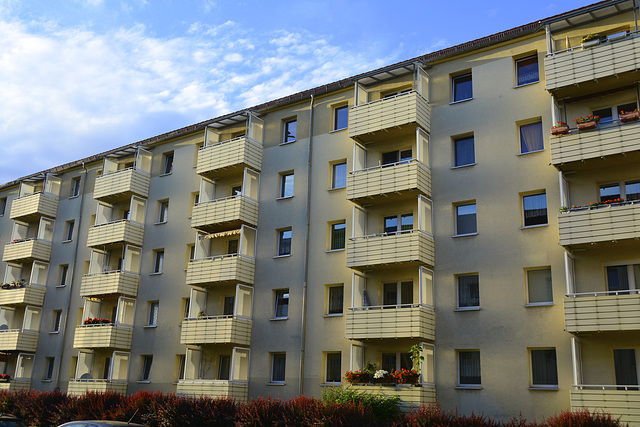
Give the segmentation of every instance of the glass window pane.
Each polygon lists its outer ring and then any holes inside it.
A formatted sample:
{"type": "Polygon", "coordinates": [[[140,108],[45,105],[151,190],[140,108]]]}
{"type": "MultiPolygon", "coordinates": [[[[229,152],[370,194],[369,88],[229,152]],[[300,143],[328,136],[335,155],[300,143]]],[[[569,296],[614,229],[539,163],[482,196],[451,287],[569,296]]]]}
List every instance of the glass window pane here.
{"type": "Polygon", "coordinates": [[[555,349],[547,349],[545,350],[531,350],[531,361],[532,383],[533,386],[558,386],[556,355],[555,349]]]}
{"type": "Polygon", "coordinates": [[[553,302],[553,296],[551,274],[551,268],[544,268],[546,269],[529,270],[527,271],[528,299],[528,303],[549,303],[553,302]]]}
{"type": "Polygon", "coordinates": [[[542,194],[532,195],[523,197],[524,215],[524,226],[529,226],[547,224],[547,217],[546,194],[542,194]]]}
{"type": "Polygon", "coordinates": [[[607,276],[607,290],[612,292],[616,291],[625,290],[629,290],[628,265],[620,265],[618,266],[607,266],[606,270],[607,276]]]}
{"type": "Polygon", "coordinates": [[[620,186],[617,184],[611,184],[605,185],[600,186],[600,201],[603,202],[620,198],[620,186]]]}
{"type": "Polygon", "coordinates": [[[281,186],[280,197],[292,197],[294,193],[293,194],[294,186],[294,174],[290,174],[282,175],[281,180],[281,186]]]}
{"type": "Polygon", "coordinates": [[[461,351],[458,353],[459,361],[459,385],[481,385],[480,355],[480,351],[461,351]]]}
{"type": "Polygon", "coordinates": [[[607,123],[611,123],[613,120],[613,115],[611,106],[606,108],[597,110],[594,110],[592,114],[595,116],[599,116],[600,118],[599,123],[602,124],[607,123]]]}
{"type": "Polygon", "coordinates": [[[289,294],[289,290],[277,290],[276,293],[276,299],[275,316],[273,316],[277,318],[284,317],[288,317],[289,294]]]}
{"type": "Polygon", "coordinates": [[[394,233],[398,231],[398,220],[397,216],[392,216],[388,217],[384,217],[384,233],[394,233]]]}
{"type": "Polygon", "coordinates": [[[401,229],[402,231],[413,230],[413,214],[405,214],[401,215],[401,229]]]}
{"type": "Polygon", "coordinates": [[[525,153],[544,150],[543,134],[542,123],[541,122],[528,125],[524,125],[520,127],[521,149],[521,153],[525,153]]]}
{"type": "Polygon", "coordinates": [[[383,283],[383,305],[397,305],[398,301],[397,296],[397,283],[393,282],[394,283],[383,283]]]}
{"type": "Polygon", "coordinates": [[[291,252],[291,246],[292,230],[286,230],[279,233],[278,254],[280,256],[285,255],[289,255],[291,252]]]}
{"type": "Polygon", "coordinates": [[[477,233],[476,216],[476,204],[471,204],[469,205],[461,205],[456,207],[456,234],[459,235],[477,233]]]}
{"type": "Polygon", "coordinates": [[[345,222],[331,225],[331,243],[330,250],[345,249],[346,226],[345,222]]]}
{"type": "Polygon", "coordinates": [[[337,164],[334,164],[333,167],[332,188],[342,188],[346,187],[347,166],[346,163],[341,163],[337,164]]]}
{"type": "Polygon", "coordinates": [[[465,275],[457,277],[458,285],[458,308],[479,307],[479,275],[465,275]]]}
{"type": "Polygon", "coordinates": [[[343,313],[344,290],[343,286],[333,286],[329,288],[329,293],[328,298],[329,296],[328,307],[328,314],[334,314],[343,313]]]}
{"type": "Polygon", "coordinates": [[[537,56],[533,56],[533,57],[522,59],[517,62],[518,85],[522,85],[539,81],[538,59],[537,56]]]}
{"type": "Polygon", "coordinates": [[[473,98],[472,83],[472,73],[467,73],[469,74],[460,75],[453,78],[453,100],[454,102],[473,98]]]}
{"type": "Polygon", "coordinates": [[[347,128],[348,124],[348,109],[347,105],[342,107],[339,107],[334,110],[334,130],[338,130],[347,128]]]}
{"type": "Polygon", "coordinates": [[[396,353],[382,353],[381,358],[381,369],[391,373],[397,370],[396,363],[396,353]]]}
{"type": "Polygon", "coordinates": [[[629,182],[625,183],[626,196],[625,198],[627,201],[640,200],[640,181],[636,182],[629,182]]]}
{"type": "Polygon", "coordinates": [[[469,137],[461,138],[454,140],[454,166],[462,166],[476,163],[475,162],[474,139],[473,135],[469,137]]]}
{"type": "Polygon", "coordinates": [[[282,353],[277,353],[272,355],[272,373],[271,382],[285,382],[286,360],[286,354],[282,353]]]}
{"type": "Polygon", "coordinates": [[[341,353],[328,353],[326,356],[326,382],[338,383],[341,382],[342,373],[341,372],[341,353]]]}
{"type": "Polygon", "coordinates": [[[284,138],[283,142],[287,143],[288,142],[292,142],[296,140],[297,128],[297,122],[296,120],[292,120],[285,123],[284,132],[284,138]]]}

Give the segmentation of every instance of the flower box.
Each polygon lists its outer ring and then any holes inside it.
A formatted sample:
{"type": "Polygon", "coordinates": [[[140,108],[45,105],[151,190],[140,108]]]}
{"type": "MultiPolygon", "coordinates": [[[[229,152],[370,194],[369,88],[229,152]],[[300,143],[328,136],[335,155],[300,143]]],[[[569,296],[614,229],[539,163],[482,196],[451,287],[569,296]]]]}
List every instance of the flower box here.
{"type": "Polygon", "coordinates": [[[558,127],[552,127],[551,130],[551,134],[554,135],[564,135],[568,133],[569,131],[569,127],[567,126],[562,126],[558,127]]]}
{"type": "Polygon", "coordinates": [[[638,120],[640,117],[640,112],[636,111],[631,111],[633,112],[628,112],[619,114],[619,120],[622,122],[630,122],[638,120]]]}
{"type": "Polygon", "coordinates": [[[592,47],[600,44],[600,40],[598,39],[594,39],[596,40],[592,40],[585,42],[581,43],[582,49],[592,47]]]}
{"type": "Polygon", "coordinates": [[[581,123],[577,123],[576,125],[578,129],[578,130],[582,131],[589,130],[596,128],[597,124],[597,122],[595,121],[586,121],[588,122],[581,123]]]}

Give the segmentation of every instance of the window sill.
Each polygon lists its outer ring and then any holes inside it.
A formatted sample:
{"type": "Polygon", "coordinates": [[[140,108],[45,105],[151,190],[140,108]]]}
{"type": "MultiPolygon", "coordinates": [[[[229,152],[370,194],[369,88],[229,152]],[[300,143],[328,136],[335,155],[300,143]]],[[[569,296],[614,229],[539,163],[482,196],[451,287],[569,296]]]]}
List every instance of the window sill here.
{"type": "Polygon", "coordinates": [[[66,284],[60,284],[55,286],[57,288],[65,288],[66,286],[66,284]]]}
{"type": "Polygon", "coordinates": [[[348,127],[344,127],[346,128],[336,129],[335,129],[329,132],[329,134],[338,132],[343,131],[348,129],[348,127]]]}
{"type": "Polygon", "coordinates": [[[172,170],[171,172],[164,173],[159,175],[159,177],[161,177],[168,176],[172,174],[172,170]]]}
{"type": "Polygon", "coordinates": [[[466,237],[471,236],[476,236],[478,235],[477,231],[476,233],[461,234],[457,234],[452,236],[454,238],[466,237]]]}
{"type": "Polygon", "coordinates": [[[149,328],[157,328],[157,325],[145,325],[142,327],[146,329],[149,328]]]}
{"type": "Polygon", "coordinates": [[[272,321],[279,321],[288,320],[288,317],[275,317],[270,319],[272,321]]]}
{"type": "Polygon", "coordinates": [[[549,307],[554,305],[554,303],[552,302],[545,302],[541,303],[529,303],[524,305],[524,307],[528,308],[537,307],[549,307]]]}
{"type": "Polygon", "coordinates": [[[139,384],[149,384],[152,382],[149,380],[140,380],[136,382],[139,384]]]}
{"type": "Polygon", "coordinates": [[[476,311],[480,311],[481,308],[479,307],[470,307],[468,308],[457,308],[453,311],[456,312],[465,312],[476,311]]]}
{"type": "Polygon", "coordinates": [[[549,224],[548,223],[546,224],[541,224],[528,226],[524,226],[520,227],[520,230],[531,229],[546,227],[548,227],[549,224]]]}
{"type": "Polygon", "coordinates": [[[291,144],[296,142],[296,140],[292,140],[294,141],[289,141],[280,143],[279,146],[282,146],[291,144]]]}
{"type": "Polygon", "coordinates": [[[72,240],[64,240],[60,243],[67,243],[72,242],[72,240]]]}
{"type": "Polygon", "coordinates": [[[265,384],[268,386],[284,386],[286,385],[285,382],[269,382],[265,384]]]}
{"type": "Polygon", "coordinates": [[[338,249],[334,249],[326,250],[325,253],[329,253],[345,251],[345,248],[340,248],[338,249]]]}
{"type": "Polygon", "coordinates": [[[468,167],[474,166],[477,164],[474,162],[469,164],[457,166],[452,166],[450,169],[454,170],[455,169],[467,168],[468,167]]]}
{"type": "Polygon", "coordinates": [[[73,195],[68,198],[71,199],[77,198],[80,196],[78,195],[73,195]]]}
{"type": "Polygon", "coordinates": [[[163,273],[161,272],[153,272],[155,273],[151,273],[148,275],[153,276],[160,275],[163,273]]]}
{"type": "Polygon", "coordinates": [[[166,224],[168,222],[166,221],[163,221],[159,222],[155,222],[154,225],[166,224]]]}
{"type": "Polygon", "coordinates": [[[522,152],[517,154],[517,156],[522,156],[530,154],[539,153],[546,151],[543,149],[540,150],[538,150],[526,152],[522,153],[522,152]]]}
{"type": "Polygon", "coordinates": [[[558,386],[532,386],[528,387],[528,390],[537,391],[558,391],[558,386]]]}
{"type": "Polygon", "coordinates": [[[274,259],[285,258],[292,256],[290,255],[292,254],[288,254],[284,255],[277,255],[273,257],[274,259]]]}
{"type": "Polygon", "coordinates": [[[59,334],[59,330],[57,331],[49,331],[49,334],[59,334]]]}
{"type": "Polygon", "coordinates": [[[279,197],[275,199],[277,200],[284,200],[291,199],[295,196],[282,196],[284,197],[279,197]]]}
{"type": "Polygon", "coordinates": [[[470,101],[474,99],[473,97],[465,99],[456,101],[453,101],[448,104],[451,105],[467,102],[470,101]]]}
{"type": "Polygon", "coordinates": [[[343,313],[333,313],[331,314],[325,314],[321,317],[327,318],[338,317],[343,317],[343,313]]]}
{"type": "Polygon", "coordinates": [[[42,379],[41,382],[44,383],[51,383],[52,381],[52,379],[42,379]]]}
{"type": "Polygon", "coordinates": [[[459,386],[455,386],[454,389],[459,390],[481,390],[483,386],[479,385],[471,385],[467,386],[461,385],[457,385],[459,386]]]}
{"type": "Polygon", "coordinates": [[[328,383],[321,383],[320,386],[323,387],[331,387],[340,386],[341,384],[341,382],[332,382],[328,383]]]}
{"type": "Polygon", "coordinates": [[[512,88],[516,89],[532,85],[539,83],[539,79],[538,81],[527,83],[521,85],[517,85],[512,88]]]}

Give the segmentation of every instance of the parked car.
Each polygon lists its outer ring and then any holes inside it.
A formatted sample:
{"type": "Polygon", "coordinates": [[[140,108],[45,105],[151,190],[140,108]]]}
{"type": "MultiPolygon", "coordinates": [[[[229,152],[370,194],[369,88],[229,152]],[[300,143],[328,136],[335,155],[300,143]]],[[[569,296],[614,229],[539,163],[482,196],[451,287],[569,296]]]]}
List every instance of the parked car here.
{"type": "Polygon", "coordinates": [[[0,414],[0,427],[26,427],[26,425],[23,420],[13,415],[7,414],[0,414]]]}
{"type": "Polygon", "coordinates": [[[80,421],[74,421],[62,424],[57,427],[147,427],[141,424],[120,421],[98,420],[82,420],[80,421]]]}

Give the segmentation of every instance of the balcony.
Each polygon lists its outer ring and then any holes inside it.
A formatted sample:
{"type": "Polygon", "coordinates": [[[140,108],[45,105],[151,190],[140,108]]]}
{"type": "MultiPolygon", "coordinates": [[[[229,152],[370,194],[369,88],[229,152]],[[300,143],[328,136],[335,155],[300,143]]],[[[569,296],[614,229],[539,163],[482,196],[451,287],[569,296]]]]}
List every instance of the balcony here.
{"type": "Polygon", "coordinates": [[[21,351],[29,353],[35,353],[39,335],[37,331],[24,331],[16,329],[11,330],[0,330],[0,351],[21,351]]]}
{"type": "Polygon", "coordinates": [[[387,397],[399,397],[399,407],[404,412],[409,412],[413,409],[417,409],[422,405],[427,405],[436,401],[436,392],[434,386],[426,384],[421,387],[378,386],[359,386],[351,385],[345,386],[346,389],[356,391],[362,393],[372,394],[387,397]]]}
{"type": "Polygon", "coordinates": [[[81,283],[80,294],[81,297],[101,297],[109,295],[123,295],[132,297],[136,297],[139,283],[139,275],[131,273],[119,271],[108,272],[83,276],[81,283]]]}
{"type": "Polygon", "coordinates": [[[46,289],[44,286],[32,285],[28,285],[22,288],[4,289],[0,289],[0,306],[15,306],[28,305],[42,307],[46,289]]]}
{"type": "Polygon", "coordinates": [[[636,239],[640,238],[640,201],[602,205],[597,207],[573,209],[559,215],[559,230],[560,244],[564,246],[636,239]]]}
{"type": "Polygon", "coordinates": [[[129,168],[104,174],[96,178],[93,197],[97,200],[114,202],[126,200],[130,199],[133,194],[144,198],[148,197],[150,178],[149,174],[137,169],[129,168]]]}
{"type": "Polygon", "coordinates": [[[260,143],[254,141],[246,137],[240,137],[234,139],[220,142],[200,148],[197,160],[197,173],[206,176],[226,176],[241,173],[245,166],[257,171],[261,170],[263,147],[260,143]]]}
{"type": "Polygon", "coordinates": [[[435,340],[435,314],[433,307],[417,304],[405,306],[384,306],[349,308],[346,314],[346,339],[359,340],[394,338],[418,338],[430,340],[435,340]]]}
{"type": "Polygon", "coordinates": [[[93,226],[89,230],[87,241],[87,246],[91,247],[100,246],[111,246],[121,244],[128,244],[136,246],[142,246],[144,231],[144,225],[125,220],[117,221],[93,226]]]}
{"type": "Polygon", "coordinates": [[[422,162],[415,160],[405,163],[401,162],[390,165],[378,166],[362,170],[351,172],[347,179],[347,199],[356,202],[364,201],[368,203],[382,199],[389,201],[388,197],[403,192],[417,191],[425,195],[429,196],[431,192],[431,173],[429,168],[422,162]]]}
{"type": "Polygon", "coordinates": [[[9,243],[5,245],[2,261],[7,262],[12,261],[24,263],[36,260],[45,262],[49,261],[51,253],[51,243],[46,241],[35,239],[28,239],[9,243]]]}
{"type": "Polygon", "coordinates": [[[96,348],[131,349],[132,328],[121,326],[111,323],[109,324],[81,325],[76,327],[74,339],[73,347],[87,349],[96,348]]]}
{"type": "Polygon", "coordinates": [[[565,298],[564,304],[566,331],[571,333],[640,330],[640,293],[628,294],[634,291],[618,291],[618,296],[613,292],[607,292],[571,295],[565,298]]]}
{"type": "Polygon", "coordinates": [[[27,195],[16,199],[12,202],[10,218],[16,220],[27,222],[32,222],[43,216],[54,218],[56,217],[59,199],[56,196],[42,192],[27,195]]]}
{"type": "Polygon", "coordinates": [[[349,116],[349,137],[358,139],[365,136],[370,137],[377,132],[384,131],[401,126],[414,124],[423,128],[426,132],[430,132],[430,119],[431,109],[427,99],[415,91],[413,91],[390,98],[386,98],[355,106],[350,109],[349,116]]]}
{"type": "Polygon", "coordinates": [[[202,396],[217,397],[230,397],[237,401],[247,401],[248,395],[248,383],[217,380],[202,380],[179,380],[177,387],[176,394],[181,395],[188,395],[198,397],[202,396]]]}
{"type": "Polygon", "coordinates": [[[611,386],[586,386],[580,385],[574,387],[570,394],[571,408],[573,410],[587,408],[591,411],[598,410],[602,410],[611,414],[614,418],[620,418],[621,425],[628,423],[631,425],[637,425],[640,421],[640,393],[637,387],[611,386]]]}
{"type": "Polygon", "coordinates": [[[251,337],[251,330],[252,320],[244,318],[235,318],[231,316],[221,316],[219,317],[206,317],[194,319],[185,319],[182,324],[180,339],[180,344],[193,345],[216,344],[235,344],[249,346],[251,337]]]}
{"type": "Polygon", "coordinates": [[[250,198],[241,196],[231,197],[198,204],[193,209],[191,223],[191,227],[204,231],[211,232],[215,232],[227,229],[238,229],[243,224],[257,226],[258,220],[258,202],[250,198]]]}
{"type": "Polygon", "coordinates": [[[583,132],[572,130],[570,134],[550,138],[551,154],[551,161],[553,165],[558,166],[566,163],[577,162],[616,155],[623,155],[640,150],[640,122],[606,125],[601,125],[595,130],[583,132]]]}
{"type": "Polygon", "coordinates": [[[254,284],[255,263],[255,259],[239,255],[227,255],[222,256],[189,261],[186,280],[186,285],[206,286],[237,283],[250,284],[254,284]]]}
{"type": "Polygon", "coordinates": [[[11,379],[10,381],[4,382],[0,382],[0,391],[29,391],[31,388],[31,379],[11,379]]]}
{"type": "Polygon", "coordinates": [[[98,380],[88,380],[73,379],[69,380],[67,393],[77,395],[81,395],[87,392],[105,392],[110,391],[122,394],[126,394],[127,390],[127,382],[119,381],[116,382],[104,379],[104,380],[96,379],[98,380]]]}
{"type": "Polygon", "coordinates": [[[347,244],[347,268],[362,269],[392,265],[423,264],[434,267],[434,241],[431,235],[419,230],[412,230],[394,234],[381,234],[350,238],[347,244]]]}
{"type": "MultiPolygon", "coordinates": [[[[576,47],[569,50],[547,55],[544,62],[546,89],[551,91],[609,77],[615,77],[624,80],[626,76],[620,76],[624,73],[632,72],[640,68],[640,38],[635,35],[631,35],[618,40],[605,42],[593,47],[587,48],[576,47]]],[[[628,82],[632,84],[635,78],[629,77],[628,82]]]]}

